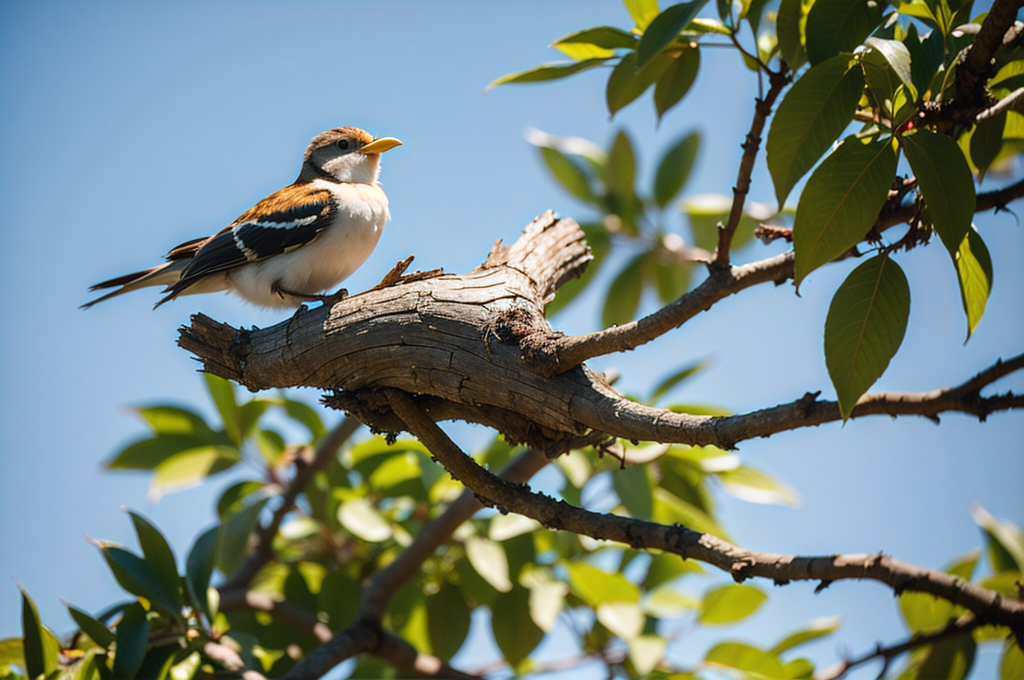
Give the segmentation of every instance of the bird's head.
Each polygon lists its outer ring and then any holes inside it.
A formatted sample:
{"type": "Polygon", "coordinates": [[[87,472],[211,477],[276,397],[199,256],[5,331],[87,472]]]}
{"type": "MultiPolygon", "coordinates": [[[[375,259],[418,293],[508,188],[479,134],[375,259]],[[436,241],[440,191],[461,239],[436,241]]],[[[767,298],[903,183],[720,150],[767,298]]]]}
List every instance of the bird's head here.
{"type": "Polygon", "coordinates": [[[351,127],[340,127],[323,132],[315,137],[306,150],[300,180],[309,180],[319,177],[329,177],[337,181],[354,183],[375,184],[378,175],[380,154],[402,143],[398,139],[387,137],[375,138],[362,129],[351,127]]]}

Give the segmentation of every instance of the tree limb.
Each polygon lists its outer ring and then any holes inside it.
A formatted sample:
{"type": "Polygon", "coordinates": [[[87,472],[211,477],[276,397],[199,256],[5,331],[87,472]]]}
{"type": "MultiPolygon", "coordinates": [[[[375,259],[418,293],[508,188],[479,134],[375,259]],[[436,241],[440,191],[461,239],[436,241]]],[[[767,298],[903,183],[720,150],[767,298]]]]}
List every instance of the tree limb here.
{"type": "Polygon", "coordinates": [[[503,512],[514,512],[535,519],[548,528],[568,531],[598,539],[615,541],[639,549],[655,548],[709,564],[729,573],[738,582],[755,577],[768,578],[780,585],[793,581],[821,580],[823,586],[836,580],[867,579],[885,583],[897,594],[907,590],[929,593],[972,611],[980,622],[1007,626],[1017,629],[1024,627],[1024,601],[1011,599],[946,573],[916,566],[882,554],[839,555],[804,557],[744,550],[709,534],[702,534],[679,525],[668,526],[611,514],[595,513],[506,482],[482,468],[460,449],[408,395],[398,390],[387,390],[386,396],[395,412],[406,424],[406,429],[420,440],[448,471],[482,498],[487,499],[503,512]]]}
{"type": "Polygon", "coordinates": [[[956,80],[958,102],[966,101],[972,104],[985,101],[984,85],[994,73],[994,64],[993,59],[1004,38],[1016,19],[1024,0],[995,0],[973,42],[968,49],[966,56],[957,67],[956,80]]]}

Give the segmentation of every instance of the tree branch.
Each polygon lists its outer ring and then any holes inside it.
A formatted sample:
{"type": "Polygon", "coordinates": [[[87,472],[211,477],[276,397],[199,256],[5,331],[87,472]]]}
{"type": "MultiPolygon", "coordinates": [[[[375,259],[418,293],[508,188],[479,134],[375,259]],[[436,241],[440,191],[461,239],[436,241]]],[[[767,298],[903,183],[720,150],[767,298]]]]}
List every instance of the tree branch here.
{"type": "Polygon", "coordinates": [[[957,100],[971,103],[984,102],[986,98],[984,86],[994,73],[994,64],[993,59],[1007,32],[1012,26],[1024,2],[1020,0],[995,0],[973,42],[968,49],[966,56],[958,66],[956,76],[957,100]]]}
{"type": "Polygon", "coordinates": [[[482,498],[487,499],[503,512],[515,512],[532,518],[551,529],[564,530],[602,540],[611,540],[639,549],[655,548],[707,563],[729,573],[738,582],[755,577],[769,578],[779,585],[794,581],[816,580],[825,585],[833,581],[847,579],[868,579],[884,583],[898,593],[909,590],[928,593],[962,606],[973,612],[980,622],[1007,626],[1017,629],[1024,627],[1024,601],[1011,599],[946,573],[915,566],[881,554],[838,555],[807,557],[748,551],[708,534],[702,534],[678,525],[670,526],[616,515],[595,513],[509,483],[489,473],[458,448],[422,409],[406,394],[398,390],[387,390],[387,398],[395,412],[406,424],[408,431],[418,438],[449,472],[482,498]]]}
{"type": "Polygon", "coordinates": [[[229,590],[246,589],[256,574],[274,557],[273,542],[287,513],[291,511],[299,495],[318,472],[326,467],[337,452],[362,424],[356,418],[346,417],[321,440],[316,449],[313,459],[307,463],[301,458],[295,460],[295,472],[282,497],[280,506],[275,510],[269,523],[255,532],[256,545],[253,551],[234,574],[221,586],[221,590],[229,590]]]}
{"type": "Polygon", "coordinates": [[[978,620],[972,615],[968,613],[957,619],[950,620],[945,627],[929,633],[915,633],[902,642],[884,648],[880,643],[875,650],[858,658],[842,661],[816,674],[814,680],[838,680],[855,668],[878,659],[883,660],[883,667],[877,677],[884,677],[891,662],[897,657],[913,649],[959,635],[970,633],[980,625],[978,620]]]}
{"type": "Polygon", "coordinates": [[[731,242],[742,216],[745,202],[749,191],[754,164],[761,144],[761,136],[765,123],[770,115],[776,99],[791,79],[791,74],[787,68],[778,72],[767,70],[770,86],[764,99],[757,99],[755,103],[755,112],[750,129],[742,146],[744,151],[737,176],[737,182],[733,189],[734,197],[728,220],[725,226],[719,228],[716,252],[713,260],[715,268],[728,268],[730,261],[730,250],[731,242]]]}

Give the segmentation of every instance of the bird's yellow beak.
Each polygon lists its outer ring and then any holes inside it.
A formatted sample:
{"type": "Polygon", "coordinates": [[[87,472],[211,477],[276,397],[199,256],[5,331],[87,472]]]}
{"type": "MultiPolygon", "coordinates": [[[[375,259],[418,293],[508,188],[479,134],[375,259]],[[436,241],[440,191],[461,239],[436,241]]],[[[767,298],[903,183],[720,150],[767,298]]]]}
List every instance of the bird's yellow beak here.
{"type": "Polygon", "coordinates": [[[375,140],[359,149],[359,153],[366,155],[371,154],[379,154],[397,146],[403,145],[401,141],[395,138],[389,137],[375,138],[375,140]]]}

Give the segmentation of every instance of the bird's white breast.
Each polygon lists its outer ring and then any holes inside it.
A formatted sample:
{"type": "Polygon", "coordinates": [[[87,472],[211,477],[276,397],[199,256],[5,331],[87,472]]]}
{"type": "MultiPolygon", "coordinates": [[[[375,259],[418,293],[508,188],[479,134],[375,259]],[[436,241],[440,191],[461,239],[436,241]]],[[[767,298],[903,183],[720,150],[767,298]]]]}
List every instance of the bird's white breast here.
{"type": "Polygon", "coordinates": [[[376,185],[340,183],[316,180],[317,187],[328,189],[337,200],[336,215],[332,223],[311,242],[292,251],[239,267],[229,273],[233,289],[243,298],[255,304],[270,307],[293,307],[302,301],[287,297],[283,298],[272,290],[275,283],[287,290],[311,295],[334,289],[363,263],[374,249],[389,218],[388,201],[383,191],[376,185]]]}

